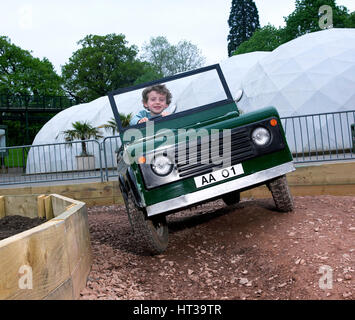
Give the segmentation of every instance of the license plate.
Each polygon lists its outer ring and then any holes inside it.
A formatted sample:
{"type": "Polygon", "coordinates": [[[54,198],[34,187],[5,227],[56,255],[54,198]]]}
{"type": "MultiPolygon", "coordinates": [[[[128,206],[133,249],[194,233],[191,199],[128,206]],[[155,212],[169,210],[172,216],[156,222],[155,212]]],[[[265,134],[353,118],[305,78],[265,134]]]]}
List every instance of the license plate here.
{"type": "Polygon", "coordinates": [[[227,168],[222,169],[203,175],[194,178],[195,184],[197,188],[203,187],[208,185],[240,175],[244,173],[243,169],[242,164],[238,164],[227,168]]]}

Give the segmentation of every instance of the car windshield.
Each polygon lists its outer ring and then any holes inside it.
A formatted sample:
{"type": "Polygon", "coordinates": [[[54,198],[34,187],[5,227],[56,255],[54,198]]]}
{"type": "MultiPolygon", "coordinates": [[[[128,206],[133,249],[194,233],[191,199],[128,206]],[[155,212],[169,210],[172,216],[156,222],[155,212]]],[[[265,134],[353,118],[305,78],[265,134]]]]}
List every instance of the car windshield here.
{"type": "MultiPolygon", "coordinates": [[[[230,93],[225,81],[219,65],[203,68],[190,72],[183,73],[172,77],[165,78],[160,81],[156,81],[133,87],[117,90],[109,94],[110,101],[117,123],[118,117],[123,127],[129,127],[137,124],[136,121],[130,123],[126,120],[124,124],[122,120],[129,115],[133,118],[148,116],[150,120],[155,114],[149,111],[150,106],[145,107],[143,104],[142,94],[144,89],[153,85],[157,85],[164,84],[171,94],[171,102],[163,110],[165,115],[169,115],[166,119],[170,118],[170,115],[174,115],[204,106],[207,106],[231,99],[230,93]]],[[[160,121],[164,120],[162,116],[160,121]]]]}

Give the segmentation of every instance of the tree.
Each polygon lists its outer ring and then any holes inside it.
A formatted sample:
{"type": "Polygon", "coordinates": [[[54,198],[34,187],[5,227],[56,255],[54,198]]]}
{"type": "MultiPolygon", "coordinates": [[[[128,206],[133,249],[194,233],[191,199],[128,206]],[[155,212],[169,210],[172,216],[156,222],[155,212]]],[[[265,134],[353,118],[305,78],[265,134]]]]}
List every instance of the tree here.
{"type": "MultiPolygon", "coordinates": [[[[85,121],[84,122],[78,121],[77,121],[73,123],[72,124],[73,129],[69,129],[62,132],[59,134],[63,134],[66,142],[72,142],[75,140],[81,140],[82,152],[79,156],[87,156],[89,155],[87,151],[86,142],[84,142],[84,140],[88,140],[92,138],[97,139],[103,138],[99,129],[99,128],[94,127],[89,123],[85,121]]],[[[72,145],[71,143],[70,146],[72,145]]]]}
{"type": "Polygon", "coordinates": [[[143,83],[153,81],[162,78],[162,74],[157,71],[155,67],[151,64],[147,62],[142,62],[146,64],[144,73],[135,80],[134,85],[142,84],[143,83]]]}
{"type": "MultiPolygon", "coordinates": [[[[47,58],[40,59],[32,56],[30,51],[24,50],[12,43],[8,37],[0,36],[0,95],[4,95],[1,101],[6,101],[11,105],[13,101],[25,100],[30,104],[30,97],[21,98],[15,97],[4,97],[7,96],[31,95],[40,96],[60,96],[66,94],[62,88],[62,78],[56,73],[52,64],[47,58]]],[[[12,117],[15,115],[9,113],[5,113],[0,118],[0,122],[7,125],[9,129],[9,134],[8,145],[16,145],[29,144],[33,139],[45,121],[48,121],[48,114],[37,114],[36,119],[32,118],[26,125],[25,116],[25,112],[16,116],[22,116],[22,119],[16,120],[4,120],[5,116],[12,117]]]]}
{"type": "Polygon", "coordinates": [[[16,94],[29,95],[63,95],[62,81],[59,75],[57,75],[51,62],[46,58],[41,59],[33,57],[29,51],[24,50],[17,46],[11,43],[10,39],[4,36],[0,36],[0,94],[12,95],[16,94]]]}
{"type": "Polygon", "coordinates": [[[197,46],[186,40],[181,40],[178,44],[174,46],[174,52],[173,67],[170,74],[175,74],[180,72],[189,71],[201,67],[205,64],[205,60],[197,46]]]}
{"type": "Polygon", "coordinates": [[[109,34],[104,36],[94,35],[88,35],[77,43],[82,47],[74,52],[68,63],[62,67],[62,75],[64,79],[66,88],[69,94],[86,102],[105,95],[109,92],[118,88],[133,85],[137,78],[141,77],[149,68],[149,64],[139,61],[137,58],[138,51],[136,46],[127,46],[127,42],[124,35],[120,34],[109,34]]]}
{"type": "Polygon", "coordinates": [[[337,6],[335,0],[296,0],[295,4],[296,8],[289,16],[285,18],[286,25],[285,30],[286,41],[292,40],[298,37],[311,32],[320,31],[321,29],[319,25],[319,22],[323,14],[330,14],[328,13],[324,13],[320,15],[319,10],[321,6],[326,5],[330,6],[332,9],[332,13],[333,27],[338,28],[344,28],[346,25],[346,21],[349,15],[348,13],[348,9],[343,6],[337,6]]]}
{"type": "Polygon", "coordinates": [[[345,22],[345,27],[348,28],[355,28],[355,11],[350,14],[349,15],[345,22]]]}
{"type": "Polygon", "coordinates": [[[181,72],[192,70],[201,67],[205,64],[205,60],[197,46],[186,40],[179,41],[176,45],[171,45],[165,36],[158,36],[150,39],[149,43],[145,43],[142,48],[142,59],[150,63],[154,66],[156,72],[162,76],[169,76],[181,72]]]}
{"type": "Polygon", "coordinates": [[[257,51],[272,51],[279,46],[285,42],[284,37],[284,30],[281,28],[277,28],[269,24],[262,28],[255,31],[255,32],[250,39],[240,44],[237,50],[233,52],[233,55],[242,54],[257,51]]]}
{"type": "Polygon", "coordinates": [[[228,21],[229,29],[230,29],[229,34],[227,38],[228,42],[228,56],[231,56],[234,51],[238,48],[241,43],[250,39],[254,32],[260,27],[258,11],[255,4],[253,0],[233,0],[232,3],[230,14],[228,21]]]}

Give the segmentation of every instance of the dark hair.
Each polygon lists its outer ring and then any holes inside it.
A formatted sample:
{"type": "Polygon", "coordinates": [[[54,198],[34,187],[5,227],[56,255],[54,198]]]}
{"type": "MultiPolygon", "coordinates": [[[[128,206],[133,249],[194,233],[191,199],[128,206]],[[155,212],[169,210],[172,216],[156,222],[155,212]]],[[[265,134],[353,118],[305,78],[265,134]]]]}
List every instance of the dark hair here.
{"type": "Polygon", "coordinates": [[[166,96],[166,102],[168,106],[171,103],[172,95],[165,85],[154,85],[144,89],[142,93],[142,99],[143,103],[147,103],[148,99],[148,94],[153,91],[155,91],[158,93],[166,96]]]}

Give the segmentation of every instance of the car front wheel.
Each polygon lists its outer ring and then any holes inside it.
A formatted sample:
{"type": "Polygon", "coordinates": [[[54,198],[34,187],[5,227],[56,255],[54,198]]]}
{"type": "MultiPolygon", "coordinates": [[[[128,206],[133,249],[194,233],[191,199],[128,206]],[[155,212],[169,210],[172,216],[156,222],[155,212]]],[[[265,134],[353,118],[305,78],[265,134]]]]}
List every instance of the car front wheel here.
{"type": "Polygon", "coordinates": [[[273,198],[277,209],[282,212],[286,212],[293,211],[294,207],[293,200],[285,175],[283,175],[267,183],[268,188],[271,192],[273,198]]]}
{"type": "Polygon", "coordinates": [[[139,242],[145,252],[153,255],[160,254],[165,251],[168,245],[168,228],[166,218],[165,216],[160,216],[148,218],[141,209],[136,206],[134,202],[131,194],[129,194],[127,198],[129,214],[129,216],[133,229],[136,240],[139,242]]]}

